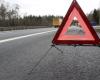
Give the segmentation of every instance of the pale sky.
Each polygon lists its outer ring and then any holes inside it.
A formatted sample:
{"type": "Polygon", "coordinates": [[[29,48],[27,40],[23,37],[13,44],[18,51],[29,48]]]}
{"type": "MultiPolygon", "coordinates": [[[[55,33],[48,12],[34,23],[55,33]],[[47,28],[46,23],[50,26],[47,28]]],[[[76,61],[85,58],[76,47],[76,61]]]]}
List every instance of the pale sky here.
{"type": "MultiPolygon", "coordinates": [[[[20,14],[23,15],[27,15],[25,14],[30,15],[55,15],[64,16],[66,13],[68,9],[69,8],[72,1],[73,0],[5,0],[5,1],[10,3],[13,4],[18,4],[20,7],[20,14]]],[[[100,6],[100,0],[77,0],[79,4],[85,13],[85,14],[90,12],[91,11],[95,8],[96,8],[96,9],[100,7],[99,4],[100,6]]]]}

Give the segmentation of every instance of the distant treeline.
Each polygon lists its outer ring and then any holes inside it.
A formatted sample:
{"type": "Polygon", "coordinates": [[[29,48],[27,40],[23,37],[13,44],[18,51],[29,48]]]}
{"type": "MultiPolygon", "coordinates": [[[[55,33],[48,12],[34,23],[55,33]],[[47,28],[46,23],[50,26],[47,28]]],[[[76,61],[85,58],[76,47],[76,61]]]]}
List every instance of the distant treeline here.
{"type": "Polygon", "coordinates": [[[22,19],[21,17],[19,18],[5,19],[7,20],[0,20],[0,26],[8,27],[9,25],[9,27],[14,26],[52,26],[52,22],[53,18],[58,18],[62,16],[49,16],[51,15],[47,16],[35,16],[29,15],[31,16],[24,16],[22,19]]]}
{"type": "Polygon", "coordinates": [[[52,26],[52,22],[53,18],[58,18],[62,16],[49,16],[51,15],[47,16],[35,16],[29,15],[31,16],[24,16],[23,18],[15,19],[11,20],[14,21],[10,23],[14,23],[10,26],[52,26]]]}

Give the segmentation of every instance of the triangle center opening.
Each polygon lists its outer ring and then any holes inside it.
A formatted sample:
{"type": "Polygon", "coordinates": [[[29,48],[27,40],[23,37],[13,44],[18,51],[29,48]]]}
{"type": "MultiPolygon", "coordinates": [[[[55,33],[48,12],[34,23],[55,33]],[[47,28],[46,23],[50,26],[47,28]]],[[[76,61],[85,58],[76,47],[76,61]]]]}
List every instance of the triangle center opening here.
{"type": "Polygon", "coordinates": [[[78,20],[76,16],[75,16],[72,21],[69,27],[68,28],[68,29],[65,34],[68,35],[85,35],[84,29],[83,29],[78,20]]]}

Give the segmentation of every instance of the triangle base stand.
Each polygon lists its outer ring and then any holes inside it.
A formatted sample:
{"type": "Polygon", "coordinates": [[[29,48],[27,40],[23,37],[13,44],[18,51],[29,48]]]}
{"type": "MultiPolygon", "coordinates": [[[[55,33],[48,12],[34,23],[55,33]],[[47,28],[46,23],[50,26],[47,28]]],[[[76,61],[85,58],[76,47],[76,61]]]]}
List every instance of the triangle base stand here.
{"type": "MultiPolygon", "coordinates": [[[[72,46],[74,46],[72,47],[83,46],[88,46],[95,47],[93,46],[100,47],[100,44],[95,45],[93,44],[89,45],[91,44],[73,44],[69,45],[66,46],[72,46]]],[[[53,49],[53,47],[59,51],[59,52],[64,53],[59,47],[56,46],[65,46],[67,45],[61,45],[52,44],[51,46],[53,49]]]]}

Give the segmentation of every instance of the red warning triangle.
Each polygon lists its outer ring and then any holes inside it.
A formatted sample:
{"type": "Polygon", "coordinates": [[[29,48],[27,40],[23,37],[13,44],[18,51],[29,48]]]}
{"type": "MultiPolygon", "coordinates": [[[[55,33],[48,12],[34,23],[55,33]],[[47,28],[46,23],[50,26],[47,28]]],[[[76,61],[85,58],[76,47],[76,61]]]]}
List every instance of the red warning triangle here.
{"type": "Polygon", "coordinates": [[[86,16],[79,5],[76,0],[73,0],[73,1],[66,15],[65,16],[65,17],[62,22],[62,23],[59,28],[52,42],[52,43],[57,45],[60,44],[98,44],[100,40],[99,39],[99,38],[96,33],[95,31],[89,22],[86,16]],[[72,22],[74,17],[76,17],[85,33],[84,35],[79,35],[81,34],[75,35],[70,35],[66,34],[66,31],[68,31],[68,29],[72,22]]]}

